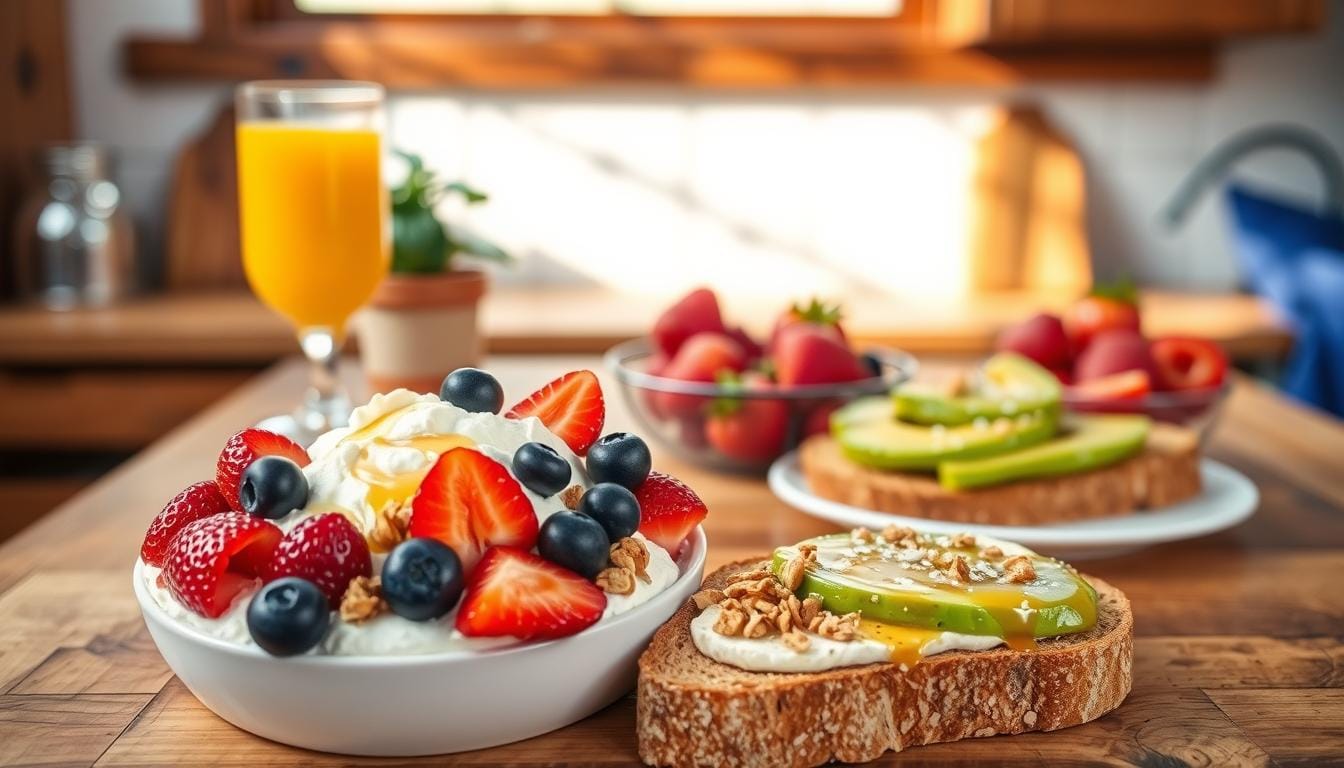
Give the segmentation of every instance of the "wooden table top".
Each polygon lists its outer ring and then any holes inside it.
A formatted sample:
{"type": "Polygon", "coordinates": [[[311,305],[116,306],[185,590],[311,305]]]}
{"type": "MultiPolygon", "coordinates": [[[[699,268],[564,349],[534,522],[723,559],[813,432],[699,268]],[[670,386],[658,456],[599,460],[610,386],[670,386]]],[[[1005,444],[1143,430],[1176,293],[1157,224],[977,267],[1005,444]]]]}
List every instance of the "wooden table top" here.
{"type": "MultiPolygon", "coordinates": [[[[1125,590],[1133,602],[1137,634],[1133,691],[1122,707],[1096,722],[1054,733],[989,738],[919,748],[885,760],[1027,765],[1087,762],[1146,765],[1318,764],[1344,760],[1344,530],[1344,427],[1244,381],[1232,395],[1210,453],[1249,475],[1260,487],[1262,506],[1250,522],[1221,534],[1084,565],[1086,570],[1125,590]]],[[[302,369],[292,360],[274,368],[154,445],[0,548],[0,764],[125,765],[333,765],[365,762],[283,747],[234,728],[204,709],[165,667],[143,625],[131,588],[131,570],[145,526],[168,498],[190,482],[210,475],[218,448],[235,429],[294,403],[302,388],[302,369]]],[[[709,568],[826,531],[828,526],[785,507],[756,478],[709,475],[656,452],[655,465],[689,481],[711,504],[709,568]]],[[[485,764],[628,764],[636,762],[633,697],[628,697],[579,724],[514,745],[434,761],[485,764]]],[[[491,365],[511,394],[528,391],[562,369],[597,364],[594,358],[502,358],[491,365]]],[[[630,426],[615,396],[609,425],[630,426]]]]}
{"type": "MultiPolygon", "coordinates": [[[[285,322],[244,292],[154,295],[111,308],[60,313],[32,307],[0,307],[0,365],[159,364],[264,364],[295,353],[293,334],[285,322]]],[[[667,302],[590,288],[498,289],[489,292],[481,307],[481,326],[493,354],[601,353],[615,343],[644,334],[667,302]]],[[[917,354],[981,355],[991,350],[999,330],[1043,308],[1061,309],[1068,301],[1049,302],[1036,296],[1005,294],[919,303],[878,296],[856,297],[845,302],[848,334],[865,343],[893,346],[917,354]]],[[[1145,292],[1142,299],[1145,328],[1149,333],[1203,336],[1220,342],[1234,358],[1281,358],[1293,340],[1287,325],[1262,300],[1248,295],[1145,292]]],[[[729,318],[762,333],[781,308],[778,301],[724,299],[729,318]]]]}

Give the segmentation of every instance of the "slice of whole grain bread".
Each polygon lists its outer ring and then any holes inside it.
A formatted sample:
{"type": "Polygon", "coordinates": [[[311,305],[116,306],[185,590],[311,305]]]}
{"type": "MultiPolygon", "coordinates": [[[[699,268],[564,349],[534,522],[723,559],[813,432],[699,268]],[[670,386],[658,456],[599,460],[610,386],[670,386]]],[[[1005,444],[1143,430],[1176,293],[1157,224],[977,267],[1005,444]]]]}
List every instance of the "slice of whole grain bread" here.
{"type": "Polygon", "coordinates": [[[861,508],[914,517],[955,522],[1002,525],[1033,525],[1129,514],[1137,510],[1167,506],[1198,495],[1201,491],[1197,435],[1190,429],[1155,422],[1144,449],[1135,456],[1112,465],[1077,474],[1024,480],[997,486],[955,491],[944,489],[932,475],[876,470],[848,460],[835,440],[824,434],[807,439],[798,450],[801,467],[812,491],[822,497],[861,508]]]}
{"type": "MultiPolygon", "coordinates": [[[[647,764],[663,766],[817,766],[833,760],[856,762],[873,760],[886,750],[990,735],[1053,730],[1091,721],[1119,706],[1130,690],[1134,623],[1127,598],[1105,582],[1089,579],[1099,594],[1098,625],[1085,633],[1041,641],[1034,651],[949,652],[929,657],[907,670],[889,663],[841,668],[819,673],[753,673],[713,661],[699,652],[691,638],[690,623],[698,611],[689,603],[658,631],[639,661],[637,724],[639,754],[647,764]]],[[[705,587],[722,587],[730,574],[764,566],[756,560],[728,565],[707,577],[705,587]]]]}

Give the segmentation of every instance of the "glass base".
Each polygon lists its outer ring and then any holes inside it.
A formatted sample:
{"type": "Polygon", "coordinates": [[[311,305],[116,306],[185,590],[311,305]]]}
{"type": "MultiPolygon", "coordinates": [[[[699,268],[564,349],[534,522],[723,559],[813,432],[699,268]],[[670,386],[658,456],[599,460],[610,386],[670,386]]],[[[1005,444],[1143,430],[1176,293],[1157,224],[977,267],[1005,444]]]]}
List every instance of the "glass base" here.
{"type": "Polygon", "coordinates": [[[348,425],[350,406],[349,400],[343,394],[319,400],[315,399],[292,413],[272,416],[259,421],[256,426],[262,429],[284,435],[305,448],[309,447],[320,435],[332,429],[348,425]]]}

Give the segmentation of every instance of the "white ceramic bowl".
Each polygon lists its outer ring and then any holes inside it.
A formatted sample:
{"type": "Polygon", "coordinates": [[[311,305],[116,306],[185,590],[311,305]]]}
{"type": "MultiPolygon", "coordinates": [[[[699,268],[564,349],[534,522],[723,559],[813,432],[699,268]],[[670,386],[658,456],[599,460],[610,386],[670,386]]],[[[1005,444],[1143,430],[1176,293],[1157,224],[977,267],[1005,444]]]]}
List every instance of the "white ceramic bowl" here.
{"type": "Polygon", "coordinates": [[[234,725],[270,740],[321,751],[370,756],[406,756],[448,753],[494,746],[531,737],[571,724],[610,704],[634,687],[637,660],[653,634],[701,585],[707,540],[698,526],[677,561],[681,575],[670,587],[642,605],[573,636],[559,640],[484,651],[459,651],[407,656],[308,656],[275,659],[254,646],[242,646],[209,637],[170,618],[158,607],[145,588],[137,562],[133,587],[148,629],[166,663],[204,705],[234,725]]]}

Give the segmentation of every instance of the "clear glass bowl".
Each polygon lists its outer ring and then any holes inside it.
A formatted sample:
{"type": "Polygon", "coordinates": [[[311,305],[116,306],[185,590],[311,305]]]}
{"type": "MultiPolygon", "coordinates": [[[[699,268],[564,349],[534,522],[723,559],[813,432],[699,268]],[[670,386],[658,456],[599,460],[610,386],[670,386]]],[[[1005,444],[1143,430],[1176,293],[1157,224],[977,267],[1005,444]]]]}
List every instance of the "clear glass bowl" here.
{"type": "Polygon", "coordinates": [[[1066,409],[1083,413],[1138,413],[1147,415],[1156,421],[1182,425],[1197,432],[1201,446],[1206,443],[1213,430],[1231,388],[1231,382],[1229,378],[1217,387],[1194,390],[1153,392],[1140,398],[1128,399],[1103,399],[1084,396],[1066,387],[1063,396],[1063,403],[1066,409]]]}
{"type": "Polygon", "coordinates": [[[885,393],[912,378],[918,367],[917,359],[903,351],[879,348],[863,350],[881,361],[883,375],[846,383],[773,388],[768,391],[746,391],[713,383],[683,381],[647,373],[647,365],[653,354],[647,339],[636,339],[613,346],[604,356],[606,366],[615,374],[628,407],[646,434],[684,459],[712,469],[752,473],[762,473],[777,457],[796,447],[803,438],[827,429],[828,417],[834,409],[858,397],[885,393]],[[751,457],[729,454],[715,446],[708,427],[716,404],[727,401],[770,401],[786,414],[787,426],[777,446],[771,444],[751,457]]]}

